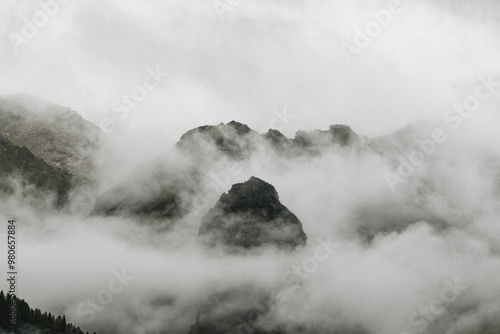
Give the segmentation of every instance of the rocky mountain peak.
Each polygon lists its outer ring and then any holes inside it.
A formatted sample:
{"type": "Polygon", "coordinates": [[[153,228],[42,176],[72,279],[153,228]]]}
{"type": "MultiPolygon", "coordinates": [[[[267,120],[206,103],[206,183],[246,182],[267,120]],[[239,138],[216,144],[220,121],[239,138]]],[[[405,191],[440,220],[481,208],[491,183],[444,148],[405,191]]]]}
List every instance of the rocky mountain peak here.
{"type": "Polygon", "coordinates": [[[247,125],[233,120],[226,125],[234,128],[238,135],[245,135],[252,132],[253,130],[248,126],[247,125]]]}
{"type": "Polygon", "coordinates": [[[338,125],[330,125],[329,130],[333,140],[334,141],[338,143],[342,146],[348,145],[353,142],[357,140],[358,140],[359,136],[352,130],[350,126],[337,124],[338,125]]]}
{"type": "Polygon", "coordinates": [[[246,125],[232,120],[229,124],[221,123],[215,126],[211,125],[202,126],[191,130],[182,135],[176,145],[182,151],[194,156],[200,156],[200,153],[205,153],[210,149],[215,150],[220,153],[235,159],[243,159],[249,155],[254,148],[255,144],[253,140],[258,134],[246,125]]]}
{"type": "Polygon", "coordinates": [[[294,248],[305,243],[307,239],[299,219],[280,202],[276,189],[270,184],[256,177],[251,177],[248,181],[233,185],[227,194],[223,194],[215,206],[203,218],[199,234],[206,237],[211,244],[221,243],[226,245],[244,248],[249,248],[267,244],[282,248],[294,248]]]}

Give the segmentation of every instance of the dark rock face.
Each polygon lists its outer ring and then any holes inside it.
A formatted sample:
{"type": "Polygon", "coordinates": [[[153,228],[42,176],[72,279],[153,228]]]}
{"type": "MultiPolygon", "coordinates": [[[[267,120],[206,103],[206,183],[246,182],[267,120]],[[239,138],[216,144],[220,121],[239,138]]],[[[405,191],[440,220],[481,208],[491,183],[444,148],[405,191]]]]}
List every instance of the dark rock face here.
{"type": "Polygon", "coordinates": [[[0,192],[7,194],[14,192],[12,186],[9,182],[9,177],[19,177],[23,183],[23,186],[34,186],[31,194],[37,196],[43,196],[44,193],[53,193],[55,196],[55,206],[60,207],[66,203],[69,191],[71,187],[71,175],[46,163],[42,160],[37,158],[26,147],[19,147],[10,142],[8,139],[0,135],[0,192]]]}
{"type": "Polygon", "coordinates": [[[333,141],[341,145],[341,146],[345,146],[357,141],[359,137],[349,126],[345,125],[332,125],[329,127],[329,131],[333,141]]]}
{"type": "Polygon", "coordinates": [[[274,245],[280,248],[293,248],[306,243],[307,237],[298,218],[281,203],[277,192],[273,186],[255,177],[251,177],[247,182],[234,185],[228,193],[221,196],[218,202],[203,218],[199,233],[202,236],[206,237],[211,244],[216,244],[220,242],[226,245],[244,248],[250,248],[268,244],[274,245]]]}

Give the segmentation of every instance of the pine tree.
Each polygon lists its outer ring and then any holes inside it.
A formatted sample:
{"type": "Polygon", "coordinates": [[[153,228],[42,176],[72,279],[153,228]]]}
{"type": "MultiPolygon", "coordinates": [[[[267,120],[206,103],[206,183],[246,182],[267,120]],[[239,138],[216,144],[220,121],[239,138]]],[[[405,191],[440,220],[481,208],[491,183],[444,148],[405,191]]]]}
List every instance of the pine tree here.
{"type": "Polygon", "coordinates": [[[0,321],[0,327],[5,328],[7,327],[8,319],[7,302],[6,297],[3,291],[4,290],[0,291],[0,314],[2,314],[0,321]]]}
{"type": "Polygon", "coordinates": [[[59,326],[59,331],[63,332],[64,334],[66,331],[66,319],[64,315],[63,316],[61,320],[61,322],[59,326]]]}

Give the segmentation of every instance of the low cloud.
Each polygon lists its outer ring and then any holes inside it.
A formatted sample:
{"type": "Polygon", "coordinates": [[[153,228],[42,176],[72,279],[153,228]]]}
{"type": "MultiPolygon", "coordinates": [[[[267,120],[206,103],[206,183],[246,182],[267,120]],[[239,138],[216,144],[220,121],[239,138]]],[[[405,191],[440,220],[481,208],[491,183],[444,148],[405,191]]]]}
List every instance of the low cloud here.
{"type": "MultiPolygon", "coordinates": [[[[461,1],[401,1],[402,10],[381,33],[347,65],[338,43],[352,40],[357,29],[373,19],[372,12],[388,8],[388,2],[296,2],[241,1],[222,21],[211,3],[177,1],[147,5],[129,1],[69,3],[16,54],[6,37],[0,43],[1,93],[27,92],[76,110],[95,124],[112,114],[111,105],[124,94],[139,94],[148,68],[157,66],[170,75],[106,134],[96,160],[95,185],[72,189],[66,209],[53,211],[49,198],[24,197],[21,185],[0,203],[0,220],[17,219],[19,235],[19,294],[34,307],[62,315],[85,330],[107,333],[188,333],[191,326],[220,326],[229,331],[279,328],[289,333],[329,333],[335,330],[363,333],[485,333],[498,331],[500,306],[500,236],[499,217],[500,175],[497,92],[479,105],[443,143],[393,189],[387,184],[386,173],[397,173],[400,155],[408,157],[420,141],[432,138],[432,130],[443,125],[443,114],[472,95],[481,76],[498,73],[498,40],[498,3],[483,0],[474,5],[461,1]],[[282,203],[301,220],[308,242],[292,252],[268,247],[230,254],[219,249],[207,249],[198,236],[203,216],[233,184],[247,181],[252,175],[274,185],[282,203]],[[188,157],[175,144],[188,129],[227,122],[238,120],[256,130],[277,126],[290,139],[297,135],[321,148],[301,153],[277,149],[256,132],[249,141],[227,130],[228,150],[217,150],[211,142],[187,147],[188,157]],[[175,186],[189,189],[182,197],[182,219],[146,221],[126,210],[175,186]],[[331,138],[314,129],[327,131],[332,124],[347,124],[362,137],[356,143],[325,145],[331,138]],[[427,314],[435,300],[442,300],[443,289],[456,280],[466,288],[436,314],[427,314]],[[95,200],[104,196],[112,203],[127,203],[119,216],[94,214],[95,200]],[[109,289],[115,273],[124,271],[133,278],[118,294],[109,289]],[[420,118],[430,119],[424,123],[416,122],[393,135],[394,131],[420,118]],[[332,253],[321,246],[326,237],[334,247],[332,253]],[[239,155],[229,157],[232,148],[239,155]]],[[[28,1],[0,15],[0,33],[5,35],[19,25],[17,18],[34,16],[40,4],[28,1]]]]}

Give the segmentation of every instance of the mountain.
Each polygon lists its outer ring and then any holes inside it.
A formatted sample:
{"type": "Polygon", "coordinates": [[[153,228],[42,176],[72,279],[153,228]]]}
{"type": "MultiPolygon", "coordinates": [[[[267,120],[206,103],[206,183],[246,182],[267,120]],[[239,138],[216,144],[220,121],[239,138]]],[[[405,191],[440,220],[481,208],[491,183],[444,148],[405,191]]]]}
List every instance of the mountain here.
{"type": "Polygon", "coordinates": [[[191,130],[182,135],[176,146],[187,155],[198,156],[204,156],[208,153],[217,153],[237,160],[241,160],[249,157],[263,144],[274,149],[277,154],[289,157],[304,155],[316,155],[321,154],[322,150],[335,147],[339,148],[348,147],[360,148],[366,142],[366,138],[359,136],[348,125],[331,125],[328,130],[298,131],[293,139],[289,139],[277,130],[271,129],[265,134],[260,134],[250,128],[246,125],[235,121],[226,124],[222,123],[216,126],[202,126],[191,130]]]}
{"type": "Polygon", "coordinates": [[[256,177],[251,177],[248,181],[233,185],[227,194],[223,194],[215,205],[203,218],[199,233],[211,244],[221,243],[230,246],[241,248],[250,248],[265,245],[273,245],[279,248],[294,248],[306,243],[307,237],[298,218],[280,202],[276,189],[270,184],[256,177]]]}
{"type": "Polygon", "coordinates": [[[25,147],[36,157],[44,161],[51,166],[62,170],[66,173],[89,180],[93,179],[94,168],[94,155],[100,146],[100,129],[92,123],[86,120],[75,111],[31,96],[23,95],[14,95],[0,98],[0,133],[16,146],[25,147]]]}
{"type": "Polygon", "coordinates": [[[16,185],[13,182],[13,178],[18,178],[22,183],[24,195],[30,195],[45,197],[45,193],[52,193],[55,198],[55,202],[56,206],[60,207],[67,201],[68,193],[71,187],[72,175],[48,164],[43,160],[36,157],[25,147],[19,147],[15,145],[2,135],[0,135],[0,190],[5,194],[12,194],[15,190],[16,185]]]}

